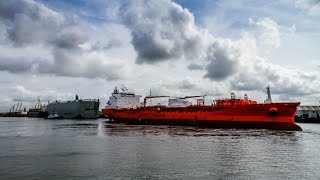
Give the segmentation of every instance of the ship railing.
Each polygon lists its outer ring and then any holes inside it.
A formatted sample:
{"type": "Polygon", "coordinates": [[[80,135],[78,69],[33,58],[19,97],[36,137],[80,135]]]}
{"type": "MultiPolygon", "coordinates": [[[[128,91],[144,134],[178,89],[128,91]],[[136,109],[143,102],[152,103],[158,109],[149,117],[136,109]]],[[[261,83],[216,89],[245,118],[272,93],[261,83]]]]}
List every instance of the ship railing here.
{"type": "Polygon", "coordinates": [[[140,106],[132,107],[128,107],[114,106],[105,106],[105,108],[112,109],[137,109],[142,107],[140,106]]]}
{"type": "Polygon", "coordinates": [[[98,102],[101,100],[97,99],[80,99],[76,100],[58,100],[51,102],[48,103],[63,103],[72,102],[80,100],[87,101],[93,101],[98,102]]]}

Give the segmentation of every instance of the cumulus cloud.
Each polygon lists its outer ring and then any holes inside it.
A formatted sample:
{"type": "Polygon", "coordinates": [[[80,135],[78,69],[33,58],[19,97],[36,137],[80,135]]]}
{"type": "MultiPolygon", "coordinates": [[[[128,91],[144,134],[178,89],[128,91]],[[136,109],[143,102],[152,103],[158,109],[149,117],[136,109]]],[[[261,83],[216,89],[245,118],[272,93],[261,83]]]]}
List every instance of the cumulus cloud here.
{"type": "MultiPolygon", "coordinates": [[[[242,37],[238,40],[234,40],[214,37],[204,29],[199,27],[195,24],[193,15],[186,9],[168,0],[160,1],[137,1],[131,2],[123,17],[125,25],[131,30],[132,40],[131,42],[138,55],[136,62],[137,64],[147,63],[151,64],[162,61],[180,59],[194,59],[202,63],[191,63],[188,67],[189,70],[204,70],[205,74],[203,77],[212,81],[220,81],[228,79],[232,88],[237,90],[252,91],[257,90],[264,91],[264,87],[268,84],[273,87],[273,92],[278,94],[289,93],[297,95],[315,93],[313,87],[302,85],[309,80],[301,76],[297,76],[295,71],[288,70],[280,66],[268,62],[266,58],[273,49],[280,47],[282,35],[278,23],[269,17],[255,19],[249,17],[249,25],[251,25],[253,32],[248,32],[244,31],[242,37]],[[204,68],[198,64],[205,64],[204,68]]],[[[192,89],[195,85],[186,80],[178,86],[184,89],[192,89]]]]}
{"type": "Polygon", "coordinates": [[[5,22],[9,37],[15,44],[20,45],[28,44],[33,43],[41,43],[55,37],[54,34],[61,28],[63,28],[62,25],[65,21],[65,18],[60,14],[54,11],[49,9],[43,5],[39,3],[29,0],[17,1],[19,0],[14,0],[10,1],[0,1],[0,16],[5,22]]]}
{"type": "MultiPolygon", "coordinates": [[[[70,17],[55,11],[38,2],[31,0],[23,0],[21,1],[13,0],[8,2],[0,1],[0,25],[6,29],[0,34],[8,37],[0,40],[0,52],[2,55],[0,58],[0,70],[4,71],[8,71],[12,73],[34,73],[53,74],[59,76],[81,77],[92,78],[101,78],[109,80],[114,80],[121,79],[127,71],[123,69],[127,67],[113,61],[116,60],[106,56],[98,55],[96,52],[97,49],[86,49],[81,46],[92,43],[89,36],[86,32],[84,27],[80,24],[81,20],[76,17],[70,17]]],[[[104,47],[109,48],[120,43],[115,41],[111,41],[107,44],[98,45],[104,47]]]]}
{"type": "Polygon", "coordinates": [[[145,63],[153,64],[154,63],[171,59],[176,59],[183,58],[187,59],[200,58],[206,56],[206,51],[210,42],[211,38],[207,31],[199,28],[194,23],[194,17],[188,10],[183,8],[179,5],[168,0],[152,1],[140,0],[138,1],[131,1],[130,5],[123,16],[124,22],[131,31],[132,36],[132,40],[131,42],[138,55],[136,63],[140,64],[145,63]]]}
{"type": "MultiPolygon", "coordinates": [[[[237,66],[239,55],[237,48],[230,40],[216,39],[206,30],[195,25],[194,17],[190,12],[179,5],[168,0],[152,1],[132,1],[123,17],[124,22],[131,31],[132,38],[131,42],[138,55],[136,62],[137,64],[147,63],[151,64],[162,61],[179,59],[206,60],[210,63],[204,68],[207,72],[204,77],[213,80],[222,80],[234,74],[237,70],[237,66]]],[[[194,68],[198,69],[201,67],[193,65],[188,66],[189,70],[194,68]]]]}
{"type": "MultiPolygon", "coordinates": [[[[273,20],[269,18],[265,18],[254,20],[251,18],[249,18],[249,23],[255,27],[256,29],[257,27],[257,33],[256,33],[258,45],[260,48],[260,55],[269,54],[272,49],[277,48],[280,46],[281,40],[281,35],[278,24],[273,20]]],[[[295,29],[289,28],[292,29],[291,31],[295,31],[294,30],[295,29]]]]}
{"type": "Polygon", "coordinates": [[[259,58],[254,61],[255,64],[253,66],[254,68],[248,71],[240,73],[236,76],[230,81],[231,87],[232,89],[245,91],[260,90],[264,90],[264,86],[270,85],[273,94],[286,94],[287,97],[294,96],[298,96],[309,95],[317,92],[317,87],[309,85],[310,84],[318,83],[320,79],[317,79],[315,75],[302,72],[297,70],[284,68],[278,65],[273,64],[261,58],[259,58]]]}
{"type": "Polygon", "coordinates": [[[232,75],[237,72],[237,71],[239,60],[240,53],[238,48],[235,43],[229,40],[217,40],[216,42],[211,45],[211,50],[207,58],[208,58],[210,62],[206,67],[207,72],[204,77],[213,80],[217,80],[219,81],[224,79],[232,75]]]}

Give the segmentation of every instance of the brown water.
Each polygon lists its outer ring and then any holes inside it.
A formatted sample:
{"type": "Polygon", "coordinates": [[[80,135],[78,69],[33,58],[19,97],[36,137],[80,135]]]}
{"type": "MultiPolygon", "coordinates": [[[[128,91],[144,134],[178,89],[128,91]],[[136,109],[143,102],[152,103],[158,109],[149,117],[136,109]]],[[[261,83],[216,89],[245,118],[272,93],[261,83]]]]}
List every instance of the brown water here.
{"type": "Polygon", "coordinates": [[[202,129],[194,127],[149,126],[135,126],[111,123],[104,119],[92,120],[50,120],[27,118],[0,118],[0,179],[320,179],[320,168],[320,124],[298,124],[303,128],[303,132],[274,131],[266,130],[207,129],[202,129]]]}

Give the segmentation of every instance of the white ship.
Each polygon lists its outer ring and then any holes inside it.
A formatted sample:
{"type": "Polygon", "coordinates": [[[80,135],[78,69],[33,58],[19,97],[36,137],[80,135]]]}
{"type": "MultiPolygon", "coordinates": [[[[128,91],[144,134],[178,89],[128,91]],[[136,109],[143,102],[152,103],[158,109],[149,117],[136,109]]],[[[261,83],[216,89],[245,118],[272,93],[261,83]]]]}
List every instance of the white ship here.
{"type": "Polygon", "coordinates": [[[99,98],[98,100],[94,99],[78,99],[78,98],[77,94],[75,100],[71,101],[56,101],[48,104],[46,108],[46,111],[52,116],[57,114],[62,117],[65,118],[89,118],[87,119],[97,118],[98,113],[99,109],[99,98]]]}

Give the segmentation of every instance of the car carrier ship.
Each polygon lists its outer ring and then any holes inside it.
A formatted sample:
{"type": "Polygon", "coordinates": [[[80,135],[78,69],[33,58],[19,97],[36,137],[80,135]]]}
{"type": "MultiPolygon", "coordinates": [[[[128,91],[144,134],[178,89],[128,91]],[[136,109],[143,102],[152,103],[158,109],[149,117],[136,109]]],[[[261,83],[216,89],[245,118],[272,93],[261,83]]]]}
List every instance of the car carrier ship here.
{"type": "Polygon", "coordinates": [[[204,96],[188,96],[172,100],[169,99],[169,105],[165,106],[161,105],[147,106],[147,99],[165,97],[170,97],[168,96],[146,96],[143,103],[141,105],[139,100],[141,96],[126,92],[121,92],[116,88],[110,97],[106,107],[101,112],[114,122],[134,124],[172,125],[186,126],[197,126],[219,128],[263,129],[286,130],[295,130],[300,131],[302,128],[294,123],[294,115],[301,102],[272,102],[270,88],[268,85],[267,90],[268,99],[263,103],[256,103],[258,101],[250,100],[246,94],[243,99],[236,98],[234,93],[231,93],[231,97],[229,98],[213,100],[212,105],[205,105],[204,100],[204,96]],[[197,98],[197,105],[191,105],[184,100],[190,98],[197,98]]]}
{"type": "Polygon", "coordinates": [[[94,99],[79,99],[77,95],[76,94],[75,100],[67,101],[57,101],[49,103],[46,107],[46,111],[53,117],[59,116],[59,117],[71,119],[72,118],[92,119],[97,118],[99,109],[99,98],[98,100],[94,99]]]}

